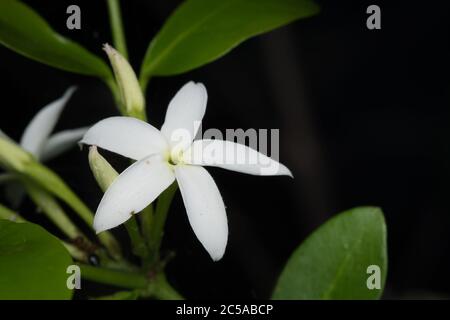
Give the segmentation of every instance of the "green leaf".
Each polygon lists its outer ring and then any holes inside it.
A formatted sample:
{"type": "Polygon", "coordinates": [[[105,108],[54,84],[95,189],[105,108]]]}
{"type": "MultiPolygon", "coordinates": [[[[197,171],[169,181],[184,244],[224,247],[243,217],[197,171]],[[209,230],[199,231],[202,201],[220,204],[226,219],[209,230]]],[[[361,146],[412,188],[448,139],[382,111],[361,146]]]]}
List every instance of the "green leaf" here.
{"type": "Polygon", "coordinates": [[[26,5],[16,0],[0,0],[0,43],[13,50],[29,58],[67,71],[88,75],[97,76],[106,79],[112,78],[112,74],[106,63],[101,59],[94,55],[78,44],[69,39],[62,36],[54,31],[43,18],[39,16],[36,12],[26,5]]]}
{"type": "Polygon", "coordinates": [[[72,291],[67,288],[66,282],[69,275],[66,272],[68,266],[72,264],[70,256],[59,240],[37,225],[25,222],[21,223],[17,223],[5,220],[0,220],[0,299],[70,299],[72,295],[72,291]]]}
{"type": "Polygon", "coordinates": [[[378,299],[381,295],[383,290],[387,272],[386,228],[382,211],[375,207],[360,207],[342,213],[334,217],[321,226],[300,245],[294,252],[287,263],[279,279],[273,294],[273,299],[378,299]],[[368,267],[372,265],[378,265],[381,271],[380,276],[381,289],[375,289],[369,290],[367,284],[368,279],[373,273],[368,274],[368,267]]]}
{"type": "Polygon", "coordinates": [[[319,8],[312,0],[228,0],[224,1],[212,0],[186,0],[168,19],[160,31],[152,41],[145,56],[141,72],[141,79],[144,84],[150,75],[170,75],[182,73],[198,67],[217,59],[248,38],[271,30],[289,23],[297,19],[310,16],[318,12],[319,8]]]}

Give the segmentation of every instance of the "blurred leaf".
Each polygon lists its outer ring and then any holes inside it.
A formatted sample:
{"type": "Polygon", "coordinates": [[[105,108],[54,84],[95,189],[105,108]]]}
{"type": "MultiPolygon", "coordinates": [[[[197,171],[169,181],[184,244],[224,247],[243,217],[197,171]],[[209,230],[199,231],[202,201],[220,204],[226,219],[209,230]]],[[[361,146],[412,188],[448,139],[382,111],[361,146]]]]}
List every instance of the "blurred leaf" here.
{"type": "MultiPolygon", "coordinates": [[[[30,162],[24,169],[22,173],[25,177],[30,179],[51,193],[65,202],[92,228],[93,224],[93,213],[67,185],[57,174],[38,162],[30,162]]],[[[115,259],[119,259],[121,256],[121,251],[120,246],[110,232],[103,232],[97,235],[100,240],[108,249],[115,259]]]]}
{"type": "MultiPolygon", "coordinates": [[[[0,137],[0,167],[18,174],[21,179],[26,179],[30,180],[65,202],[92,228],[94,214],[67,185],[58,175],[48,168],[35,160],[33,156],[24,150],[18,145],[10,140],[0,137]]],[[[118,243],[109,232],[103,232],[97,236],[100,240],[108,249],[114,258],[120,258],[121,254],[120,247],[118,243]]]]}
{"type": "Polygon", "coordinates": [[[68,204],[88,225],[92,225],[93,221],[93,214],[78,197],[59,176],[45,166],[37,162],[30,162],[21,173],[27,178],[33,181],[68,204]]]}
{"type": "Polygon", "coordinates": [[[48,23],[33,10],[26,5],[16,0],[0,0],[0,43],[13,50],[29,58],[67,71],[100,77],[106,79],[112,77],[112,73],[106,63],[101,59],[94,55],[78,44],[69,39],[64,37],[52,30],[48,23]]]}
{"type": "Polygon", "coordinates": [[[13,171],[20,172],[29,162],[33,161],[32,155],[24,150],[16,143],[8,138],[0,136],[0,166],[8,171],[13,171]]]}
{"type": "Polygon", "coordinates": [[[70,299],[72,295],[72,291],[67,288],[66,282],[69,275],[66,272],[67,267],[73,263],[70,256],[59,240],[37,225],[25,222],[21,223],[17,223],[5,220],[0,220],[0,299],[70,299]]]}
{"type": "Polygon", "coordinates": [[[82,202],[65,183],[61,178],[52,171],[40,163],[29,153],[14,142],[0,137],[0,167],[3,167],[5,170],[17,173],[20,176],[33,181],[61,199],[71,206],[88,224],[92,224],[93,220],[93,214],[82,202]]]}
{"type": "Polygon", "coordinates": [[[198,67],[217,59],[248,38],[271,30],[289,23],[297,19],[310,16],[318,12],[319,8],[312,0],[229,0],[225,1],[211,0],[186,0],[169,18],[150,44],[145,56],[141,72],[141,79],[144,83],[151,75],[170,75],[182,73],[198,67]]]}
{"type": "Polygon", "coordinates": [[[34,183],[27,180],[23,181],[27,192],[31,199],[40,210],[70,239],[75,239],[79,237],[86,238],[77,227],[70,219],[66,214],[63,209],[52,195],[42,188],[38,186],[34,183]]]}
{"type": "Polygon", "coordinates": [[[8,208],[0,204],[0,219],[11,220],[9,221],[16,222],[23,222],[25,221],[20,215],[8,208]]]}
{"type": "Polygon", "coordinates": [[[387,270],[386,228],[382,212],[379,208],[371,207],[360,207],[342,213],[334,217],[321,226],[300,245],[294,252],[287,263],[279,279],[273,294],[273,299],[376,299],[380,297],[383,291],[387,270]],[[371,274],[367,274],[367,268],[372,265],[378,265],[381,270],[381,290],[375,289],[369,290],[367,286],[367,280],[371,274]]]}

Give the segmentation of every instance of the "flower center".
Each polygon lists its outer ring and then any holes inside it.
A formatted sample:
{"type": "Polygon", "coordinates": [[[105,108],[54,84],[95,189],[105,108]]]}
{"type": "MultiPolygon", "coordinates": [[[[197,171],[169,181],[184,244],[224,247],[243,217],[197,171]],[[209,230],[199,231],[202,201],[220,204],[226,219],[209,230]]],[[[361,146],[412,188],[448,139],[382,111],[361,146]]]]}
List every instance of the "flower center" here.
{"type": "Polygon", "coordinates": [[[182,163],[183,161],[183,150],[179,149],[177,150],[171,149],[173,150],[169,151],[167,158],[168,163],[174,166],[182,163]]]}
{"type": "Polygon", "coordinates": [[[169,157],[168,161],[170,165],[174,165],[173,166],[178,164],[170,157],[169,157]]]}

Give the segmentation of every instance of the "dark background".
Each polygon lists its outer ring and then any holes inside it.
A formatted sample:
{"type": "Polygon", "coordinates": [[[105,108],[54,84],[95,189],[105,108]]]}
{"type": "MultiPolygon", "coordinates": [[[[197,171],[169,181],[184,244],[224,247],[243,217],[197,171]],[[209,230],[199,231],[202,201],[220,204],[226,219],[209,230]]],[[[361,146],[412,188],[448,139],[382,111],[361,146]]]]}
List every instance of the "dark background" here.
{"type": "MultiPolygon", "coordinates": [[[[157,128],[161,125],[168,102],[178,89],[189,80],[204,82],[208,90],[209,102],[202,128],[280,128],[280,160],[294,172],[295,180],[284,177],[255,177],[213,168],[209,169],[220,189],[227,207],[230,235],[225,257],[218,263],[212,262],[191,231],[180,196],[177,194],[169,216],[164,245],[165,250],[175,250],[177,255],[168,268],[170,282],[188,298],[267,298],[288,256],[314,229],[338,212],[360,205],[377,205],[384,210],[388,228],[389,266],[385,298],[450,298],[449,256],[450,200],[450,155],[449,36],[450,26],[449,7],[442,2],[394,1],[388,2],[318,1],[323,9],[320,14],[247,41],[218,61],[183,75],[151,80],[147,94],[149,119],[157,128]],[[379,4],[382,12],[382,30],[366,29],[366,9],[369,4],[379,4]]],[[[69,85],[77,84],[79,88],[64,112],[56,130],[89,125],[105,117],[117,114],[109,91],[99,80],[68,73],[34,62],[0,46],[1,103],[0,128],[17,140],[30,119],[43,106],[59,97],[69,85]]],[[[28,1],[57,31],[79,42],[93,52],[106,59],[100,45],[111,41],[105,1],[28,1]],[[82,12],[82,30],[66,30],[66,7],[71,4],[79,4],[82,12]]],[[[179,1],[135,1],[122,1],[131,64],[137,69],[149,42],[179,1]]],[[[86,151],[75,149],[47,164],[62,176],[91,208],[95,209],[102,195],[89,170],[86,151]]],[[[26,201],[20,211],[31,220],[39,221],[30,202],[26,201]]],[[[120,157],[107,154],[109,160],[120,169],[127,164],[120,157]]],[[[127,241],[121,226],[116,232],[127,241]]]]}

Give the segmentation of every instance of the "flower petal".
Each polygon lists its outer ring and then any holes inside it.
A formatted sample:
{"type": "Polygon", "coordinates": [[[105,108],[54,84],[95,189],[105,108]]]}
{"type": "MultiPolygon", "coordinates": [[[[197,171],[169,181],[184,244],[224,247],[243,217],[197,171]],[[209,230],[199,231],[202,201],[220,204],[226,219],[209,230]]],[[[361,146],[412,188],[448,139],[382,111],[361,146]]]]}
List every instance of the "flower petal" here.
{"type": "Polygon", "coordinates": [[[26,150],[38,158],[39,158],[45,142],[50,134],[53,130],[66,104],[76,89],[75,87],[69,87],[61,98],[49,104],[39,111],[30,122],[26,128],[20,140],[20,145],[26,150]]]}
{"type": "Polygon", "coordinates": [[[175,175],[179,185],[190,224],[197,237],[214,261],[220,260],[225,252],[228,236],[228,226],[226,213],[224,203],[216,184],[210,174],[203,168],[198,166],[182,165],[175,166],[175,175]]]}
{"type": "Polygon", "coordinates": [[[75,145],[83,136],[89,128],[85,127],[76,129],[66,130],[59,132],[50,136],[48,140],[46,141],[42,150],[40,160],[43,162],[50,160],[56,157],[65,152],[75,145]]]}
{"type": "Polygon", "coordinates": [[[133,164],[120,174],[107,190],[104,195],[98,207],[94,220],[94,228],[97,233],[113,228],[127,221],[132,215],[141,211],[157,198],[162,191],[172,184],[175,178],[173,172],[160,156],[156,155],[147,157],[133,164]]]}
{"type": "Polygon", "coordinates": [[[167,143],[164,138],[158,130],[146,122],[130,117],[110,117],[99,122],[89,129],[80,143],[91,145],[95,145],[101,148],[124,156],[136,160],[140,160],[152,154],[160,153],[168,148],[167,143]]]}
{"type": "Polygon", "coordinates": [[[292,173],[286,166],[247,146],[228,141],[206,139],[194,141],[190,148],[185,151],[183,155],[182,161],[189,164],[207,166],[215,166],[234,171],[255,175],[286,175],[293,177],[292,173]]]}
{"type": "Polygon", "coordinates": [[[207,98],[207,91],[203,84],[199,83],[195,83],[191,81],[184,85],[173,98],[169,104],[166,114],[165,121],[161,129],[162,134],[164,135],[169,142],[172,148],[176,145],[179,146],[183,150],[190,146],[197,132],[206,110],[207,98]]]}

